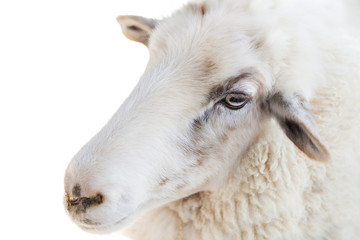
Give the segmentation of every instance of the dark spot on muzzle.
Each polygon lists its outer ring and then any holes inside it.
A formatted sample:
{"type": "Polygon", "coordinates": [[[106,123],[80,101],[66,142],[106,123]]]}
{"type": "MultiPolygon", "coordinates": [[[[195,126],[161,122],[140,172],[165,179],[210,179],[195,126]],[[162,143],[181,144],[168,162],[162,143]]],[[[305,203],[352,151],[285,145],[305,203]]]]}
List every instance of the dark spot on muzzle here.
{"type": "Polygon", "coordinates": [[[81,195],[81,188],[79,184],[77,184],[73,187],[72,191],[72,195],[76,197],[80,197],[81,195]]]}
{"type": "Polygon", "coordinates": [[[88,207],[100,205],[104,200],[103,195],[100,193],[93,197],[82,197],[72,198],[68,197],[67,200],[68,206],[68,210],[74,209],[76,213],[85,212],[88,207]]]}
{"type": "Polygon", "coordinates": [[[83,205],[81,206],[87,207],[96,204],[101,204],[103,201],[103,196],[101,194],[97,194],[96,196],[91,198],[83,197],[73,199],[69,200],[70,206],[74,206],[83,205]]]}

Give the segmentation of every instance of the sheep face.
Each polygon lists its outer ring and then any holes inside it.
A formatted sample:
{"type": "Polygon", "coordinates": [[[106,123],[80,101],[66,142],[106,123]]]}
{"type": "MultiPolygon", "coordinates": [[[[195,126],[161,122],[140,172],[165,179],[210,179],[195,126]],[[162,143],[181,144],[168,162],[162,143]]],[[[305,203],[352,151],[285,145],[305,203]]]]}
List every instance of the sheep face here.
{"type": "MultiPolygon", "coordinates": [[[[212,21],[204,16],[204,9],[190,6],[161,22],[135,17],[119,17],[125,33],[130,38],[141,42],[149,47],[150,60],[145,72],[134,91],[115,114],[106,126],[80,150],[68,166],[65,177],[65,205],[71,217],[82,228],[91,231],[105,231],[123,227],[148,210],[201,191],[214,190],[224,183],[234,167],[241,162],[241,158],[270,118],[269,109],[277,113],[279,121],[292,105],[278,103],[288,98],[282,97],[274,98],[281,107],[269,107],[266,102],[269,97],[272,80],[254,45],[253,38],[234,29],[225,21],[221,24],[212,21]]],[[[310,121],[301,122],[299,132],[311,132],[310,121]]],[[[292,122],[298,123],[296,116],[291,115],[292,122]]]]}

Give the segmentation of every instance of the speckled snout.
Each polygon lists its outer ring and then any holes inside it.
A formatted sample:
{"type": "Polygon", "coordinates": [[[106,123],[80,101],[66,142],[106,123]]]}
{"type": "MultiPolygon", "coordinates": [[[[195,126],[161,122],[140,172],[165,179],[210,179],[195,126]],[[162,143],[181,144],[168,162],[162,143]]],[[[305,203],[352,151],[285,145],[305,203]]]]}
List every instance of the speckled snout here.
{"type": "Polygon", "coordinates": [[[83,212],[85,212],[87,208],[91,207],[92,206],[101,205],[99,204],[103,203],[104,199],[103,195],[100,193],[95,194],[95,196],[86,197],[82,196],[81,195],[81,189],[79,185],[75,185],[72,191],[71,197],[69,194],[66,194],[66,198],[67,206],[68,210],[75,210],[76,213],[83,212]]]}
{"type": "Polygon", "coordinates": [[[69,198],[68,201],[68,205],[71,206],[90,206],[96,204],[101,204],[103,200],[103,196],[100,194],[98,194],[94,197],[89,198],[87,197],[73,198],[69,198]]]}

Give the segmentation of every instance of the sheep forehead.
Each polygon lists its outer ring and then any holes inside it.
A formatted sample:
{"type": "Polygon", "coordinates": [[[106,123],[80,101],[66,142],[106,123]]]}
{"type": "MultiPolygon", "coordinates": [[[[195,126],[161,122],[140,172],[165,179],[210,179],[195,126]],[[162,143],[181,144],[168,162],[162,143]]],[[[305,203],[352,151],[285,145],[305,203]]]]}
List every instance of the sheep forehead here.
{"type": "Polygon", "coordinates": [[[169,56],[167,57],[182,56],[190,57],[195,60],[197,55],[204,57],[204,55],[215,56],[220,60],[229,53],[233,52],[239,54],[240,51],[243,55],[245,50],[249,50],[249,45],[245,45],[252,40],[245,31],[240,30],[244,27],[236,21],[238,17],[237,15],[228,16],[224,16],[220,13],[214,13],[204,16],[198,11],[193,11],[192,8],[185,8],[171,16],[161,21],[153,33],[150,42],[150,56],[154,55],[169,56]]]}
{"type": "Polygon", "coordinates": [[[205,94],[211,89],[218,85],[224,84],[227,79],[241,74],[248,69],[256,69],[256,67],[261,65],[258,59],[256,51],[252,47],[252,39],[248,36],[232,29],[230,22],[232,20],[225,18],[220,22],[214,19],[216,16],[212,17],[202,16],[201,12],[191,9],[193,8],[189,7],[171,17],[163,21],[154,32],[150,41],[150,60],[149,64],[150,68],[158,68],[159,65],[173,75],[166,80],[174,87],[178,86],[182,89],[187,89],[186,91],[205,94]]]}

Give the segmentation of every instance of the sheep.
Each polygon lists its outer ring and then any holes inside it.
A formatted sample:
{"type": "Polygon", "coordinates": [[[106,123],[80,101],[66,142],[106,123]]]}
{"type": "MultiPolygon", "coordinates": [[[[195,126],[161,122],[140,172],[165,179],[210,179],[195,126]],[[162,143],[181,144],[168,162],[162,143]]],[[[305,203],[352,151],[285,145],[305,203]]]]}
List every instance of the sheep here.
{"type": "Polygon", "coordinates": [[[65,206],[70,216],[82,229],[92,232],[108,232],[120,230],[134,240],[195,240],[254,240],[360,239],[360,192],[357,186],[360,174],[360,116],[360,53],[358,33],[348,20],[345,1],[227,0],[208,0],[189,3],[169,17],[159,20],[133,16],[121,16],[117,18],[126,37],[148,46],[150,56],[148,65],[136,88],[106,125],[74,156],[65,173],[65,206]]]}

